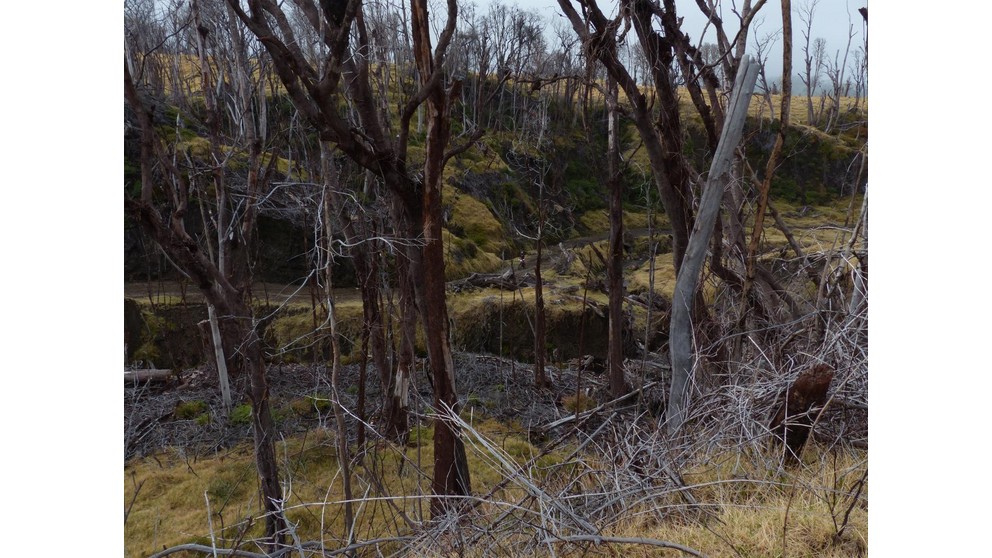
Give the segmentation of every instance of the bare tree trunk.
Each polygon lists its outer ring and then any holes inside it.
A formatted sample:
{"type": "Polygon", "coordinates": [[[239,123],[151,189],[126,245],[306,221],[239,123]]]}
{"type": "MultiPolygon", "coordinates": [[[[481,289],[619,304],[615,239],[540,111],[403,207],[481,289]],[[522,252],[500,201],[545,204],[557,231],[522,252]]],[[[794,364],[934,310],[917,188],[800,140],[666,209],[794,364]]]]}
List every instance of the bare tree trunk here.
{"type": "Polygon", "coordinates": [[[265,540],[270,551],[274,551],[280,547],[287,530],[284,513],[282,488],[279,479],[279,471],[274,448],[276,432],[269,402],[269,392],[261,348],[261,343],[253,324],[241,328],[246,365],[249,373],[249,397],[252,407],[252,420],[256,469],[259,477],[265,514],[265,540]]]}
{"type": "MultiPolygon", "coordinates": [[[[335,195],[332,186],[334,182],[332,178],[325,176],[322,214],[323,224],[324,252],[323,256],[324,292],[327,309],[327,326],[332,352],[331,385],[335,420],[337,429],[336,434],[337,458],[341,471],[343,483],[345,535],[349,546],[353,541],[354,514],[352,506],[353,497],[351,487],[350,455],[345,418],[339,392],[340,366],[340,349],[337,332],[337,325],[333,287],[333,260],[331,247],[333,243],[333,226],[332,211],[335,195]]],[[[325,141],[321,143],[322,171],[330,167],[330,152],[325,141]]]]}
{"type": "Polygon", "coordinates": [[[624,292],[623,283],[623,233],[622,194],[623,187],[620,167],[619,116],[616,109],[617,99],[617,84],[615,79],[608,77],[607,82],[608,128],[608,180],[610,196],[609,216],[610,224],[608,274],[609,308],[608,366],[610,390],[613,397],[617,398],[627,393],[628,389],[624,376],[623,355],[623,320],[622,309],[624,292]]]}
{"type": "MultiPolygon", "coordinates": [[[[458,412],[453,362],[448,331],[449,325],[446,303],[442,230],[441,178],[445,161],[445,149],[450,136],[450,120],[447,115],[449,92],[445,91],[438,80],[429,91],[424,108],[427,123],[423,183],[422,228],[425,244],[423,248],[423,309],[428,351],[433,380],[435,409],[441,412],[446,408],[458,412]]],[[[453,424],[445,420],[435,420],[434,448],[435,456],[431,513],[433,517],[439,517],[457,509],[457,500],[445,496],[463,496],[471,493],[469,472],[464,445],[453,424]]],[[[412,0],[411,16],[415,57],[422,85],[428,87],[436,71],[431,47],[427,0],[412,0]]],[[[457,10],[455,0],[448,0],[448,24],[453,31],[457,10]]]]}
{"type": "Polygon", "coordinates": [[[693,328],[691,323],[692,307],[698,287],[699,276],[713,229],[717,219],[729,169],[741,137],[749,103],[757,76],[757,64],[752,63],[749,56],[745,56],[741,62],[728,111],[728,116],[710,170],[693,230],[680,273],[677,277],[672,308],[670,343],[672,366],[672,383],[666,415],[666,425],[669,433],[675,433],[684,423],[688,385],[693,366],[692,343],[693,328]]]}
{"type": "MultiPolygon", "coordinates": [[[[417,316],[417,298],[414,266],[421,256],[419,246],[406,246],[401,253],[401,257],[396,258],[400,313],[399,321],[400,339],[394,372],[384,369],[379,372],[384,378],[384,384],[386,401],[384,410],[387,436],[397,441],[405,441],[408,434],[409,422],[409,392],[410,378],[413,370],[417,316]]],[[[394,225],[397,234],[403,238],[411,239],[417,237],[416,228],[402,206],[402,202],[394,197],[392,210],[394,225]]]]}
{"type": "MultiPolygon", "coordinates": [[[[380,279],[376,254],[366,247],[351,250],[363,304],[363,321],[362,368],[359,389],[358,416],[360,420],[366,421],[365,407],[367,359],[369,348],[371,348],[372,362],[380,376],[384,405],[392,400],[387,386],[392,375],[392,370],[386,356],[385,325],[382,317],[380,279]]],[[[363,446],[365,429],[364,425],[359,425],[359,447],[363,446]]],[[[406,420],[404,419],[398,430],[406,433],[406,420]]],[[[397,429],[390,428],[395,435],[397,429]]]]}
{"type": "Polygon", "coordinates": [[[213,304],[208,304],[208,316],[212,342],[223,402],[225,416],[229,415],[232,405],[232,399],[230,390],[228,370],[223,347],[223,340],[213,304]]]}
{"type": "Polygon", "coordinates": [[[746,273],[744,287],[744,301],[748,298],[755,276],[756,256],[763,230],[765,215],[767,211],[768,197],[772,178],[778,165],[789,124],[792,86],[791,80],[792,64],[792,43],[791,0],[782,0],[783,34],[783,62],[782,95],[780,112],[781,116],[780,128],[766,167],[764,179],[760,186],[754,227],[746,256],[746,273]]]}
{"type": "Polygon", "coordinates": [[[535,380],[535,388],[540,389],[551,388],[551,383],[545,370],[546,360],[546,317],[541,270],[543,255],[543,236],[547,218],[545,195],[545,186],[543,173],[544,169],[539,166],[535,171],[535,180],[539,188],[538,205],[538,228],[536,238],[535,282],[534,364],[535,380]]]}
{"type": "Polygon", "coordinates": [[[543,292],[543,282],[541,274],[543,239],[543,231],[546,217],[545,204],[543,197],[543,182],[540,187],[542,193],[539,200],[539,211],[540,215],[536,245],[537,251],[535,265],[535,339],[534,343],[535,359],[535,388],[542,389],[551,387],[551,383],[546,372],[546,323],[545,306],[543,292]]]}

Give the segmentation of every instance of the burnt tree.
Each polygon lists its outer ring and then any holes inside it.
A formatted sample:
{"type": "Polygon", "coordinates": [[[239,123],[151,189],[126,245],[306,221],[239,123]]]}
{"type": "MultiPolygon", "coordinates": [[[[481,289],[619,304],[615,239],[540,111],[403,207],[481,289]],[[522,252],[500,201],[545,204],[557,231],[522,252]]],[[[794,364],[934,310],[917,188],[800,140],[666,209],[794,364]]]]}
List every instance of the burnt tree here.
{"type": "MultiPolygon", "coordinates": [[[[227,2],[271,55],[274,68],[295,107],[321,138],[379,179],[391,195],[393,225],[399,237],[397,247],[402,255],[399,283],[404,314],[401,330],[411,335],[415,309],[424,326],[434,392],[434,409],[457,411],[454,369],[448,332],[442,241],[441,177],[446,162],[481,136],[481,129],[471,133],[461,147],[450,149],[450,103],[459,96],[459,81],[445,82],[442,67],[454,32],[458,9],[454,0],[448,0],[444,25],[433,47],[426,0],[411,0],[410,8],[413,57],[412,77],[415,91],[400,105],[398,118],[385,112],[370,78],[371,39],[361,1],[349,0],[343,10],[331,10],[330,3],[294,2],[300,21],[320,43],[316,59],[303,54],[285,11],[291,7],[268,0],[249,0],[245,11],[237,0],[227,2]],[[423,164],[408,161],[412,119],[419,114],[426,124],[423,164]],[[340,108],[346,103],[352,110],[345,113],[340,108]]],[[[447,513],[455,501],[444,496],[469,494],[470,486],[465,448],[455,430],[441,417],[435,427],[435,453],[432,514],[447,513]]],[[[401,393],[407,381],[399,375],[408,374],[401,351],[397,376],[390,379],[389,394],[401,393]]]]}
{"type": "Polygon", "coordinates": [[[783,444],[783,459],[786,464],[794,465],[799,463],[799,457],[812,429],[817,411],[826,403],[828,391],[834,375],[833,368],[823,363],[801,373],[791,386],[780,395],[781,403],[777,406],[768,426],[776,441],[783,444]]]}

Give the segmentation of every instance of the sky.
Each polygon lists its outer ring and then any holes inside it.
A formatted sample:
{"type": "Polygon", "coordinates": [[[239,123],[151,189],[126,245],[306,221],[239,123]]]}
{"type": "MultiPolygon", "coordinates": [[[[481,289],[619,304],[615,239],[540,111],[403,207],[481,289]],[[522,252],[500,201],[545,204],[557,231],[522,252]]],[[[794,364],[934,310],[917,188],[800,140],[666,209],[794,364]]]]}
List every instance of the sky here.
{"type": "MultiPolygon", "coordinates": [[[[851,42],[851,61],[854,53],[863,43],[863,30],[862,19],[857,9],[867,5],[867,0],[819,0],[814,11],[810,42],[819,36],[826,40],[826,51],[832,59],[838,49],[842,61],[852,23],[855,36],[851,42]]],[[[716,37],[711,26],[704,36],[707,20],[693,0],[677,0],[676,7],[680,17],[684,18],[683,29],[697,45],[707,42],[716,43],[716,37]]],[[[748,41],[750,53],[754,43],[754,30],[757,24],[759,37],[782,30],[781,2],[769,0],[761,9],[751,27],[752,31],[748,41]]],[[[800,8],[806,4],[807,0],[793,0],[792,5],[793,45],[793,69],[797,71],[803,64],[803,36],[801,32],[802,23],[799,19],[800,8]]],[[[562,17],[557,0],[500,0],[505,4],[518,6],[522,9],[539,12],[549,21],[553,18],[562,17]]],[[[769,80],[776,80],[782,76],[782,42],[779,35],[768,61],[766,72],[769,80]]],[[[733,8],[744,3],[740,0],[733,2],[720,2],[719,7],[726,31],[731,39],[738,30],[733,8]]],[[[600,5],[605,10],[608,5],[616,6],[617,1],[601,0],[600,5]]],[[[475,0],[480,7],[486,6],[495,0],[475,0]]],[[[794,90],[798,91],[802,84],[794,79],[794,90]]]]}

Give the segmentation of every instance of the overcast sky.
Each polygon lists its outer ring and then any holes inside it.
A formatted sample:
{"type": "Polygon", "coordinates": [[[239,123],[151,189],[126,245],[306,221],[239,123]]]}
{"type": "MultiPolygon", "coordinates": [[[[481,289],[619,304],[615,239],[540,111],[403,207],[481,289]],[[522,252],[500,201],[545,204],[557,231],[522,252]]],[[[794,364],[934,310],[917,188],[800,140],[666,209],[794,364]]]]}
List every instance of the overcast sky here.
{"type": "MultiPolygon", "coordinates": [[[[863,31],[862,18],[856,9],[867,6],[867,0],[819,0],[814,12],[811,41],[819,36],[826,40],[826,51],[831,60],[839,49],[842,60],[852,23],[855,35],[851,43],[850,63],[854,53],[863,43],[863,31]]],[[[699,42],[707,22],[694,0],[676,0],[679,16],[684,18],[683,29],[695,43],[716,42],[714,31],[710,28],[699,42]]],[[[756,19],[759,37],[779,31],[782,27],[781,2],[770,0],[761,9],[756,19]]],[[[792,0],[793,49],[793,65],[794,73],[803,66],[803,25],[799,18],[799,10],[809,0],[792,0]]],[[[523,9],[540,12],[549,23],[552,18],[562,18],[557,0],[498,0],[509,5],[516,5],[523,9]]],[[[733,1],[718,2],[726,31],[731,38],[738,29],[732,8],[743,4],[742,0],[733,1]]],[[[781,76],[782,60],[782,42],[779,35],[768,61],[767,76],[772,80],[781,76]]],[[[750,53],[754,45],[754,30],[756,25],[752,24],[748,43],[750,53]]],[[[486,9],[494,0],[474,0],[481,9],[486,9]]],[[[612,5],[615,12],[616,1],[600,0],[603,10],[612,5]]],[[[793,90],[798,91],[803,85],[794,79],[793,90]]]]}

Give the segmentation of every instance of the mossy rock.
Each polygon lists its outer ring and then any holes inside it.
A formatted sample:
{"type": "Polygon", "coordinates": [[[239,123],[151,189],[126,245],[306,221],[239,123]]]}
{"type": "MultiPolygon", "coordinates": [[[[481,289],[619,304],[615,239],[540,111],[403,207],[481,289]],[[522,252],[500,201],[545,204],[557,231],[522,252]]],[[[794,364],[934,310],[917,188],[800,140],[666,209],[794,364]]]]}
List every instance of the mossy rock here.
{"type": "Polygon", "coordinates": [[[206,304],[177,304],[175,305],[158,305],[154,307],[140,306],[141,320],[144,325],[139,344],[134,349],[131,362],[141,361],[144,366],[153,366],[158,368],[183,369],[195,366],[202,362],[204,356],[200,331],[197,324],[207,318],[206,304]]]}

